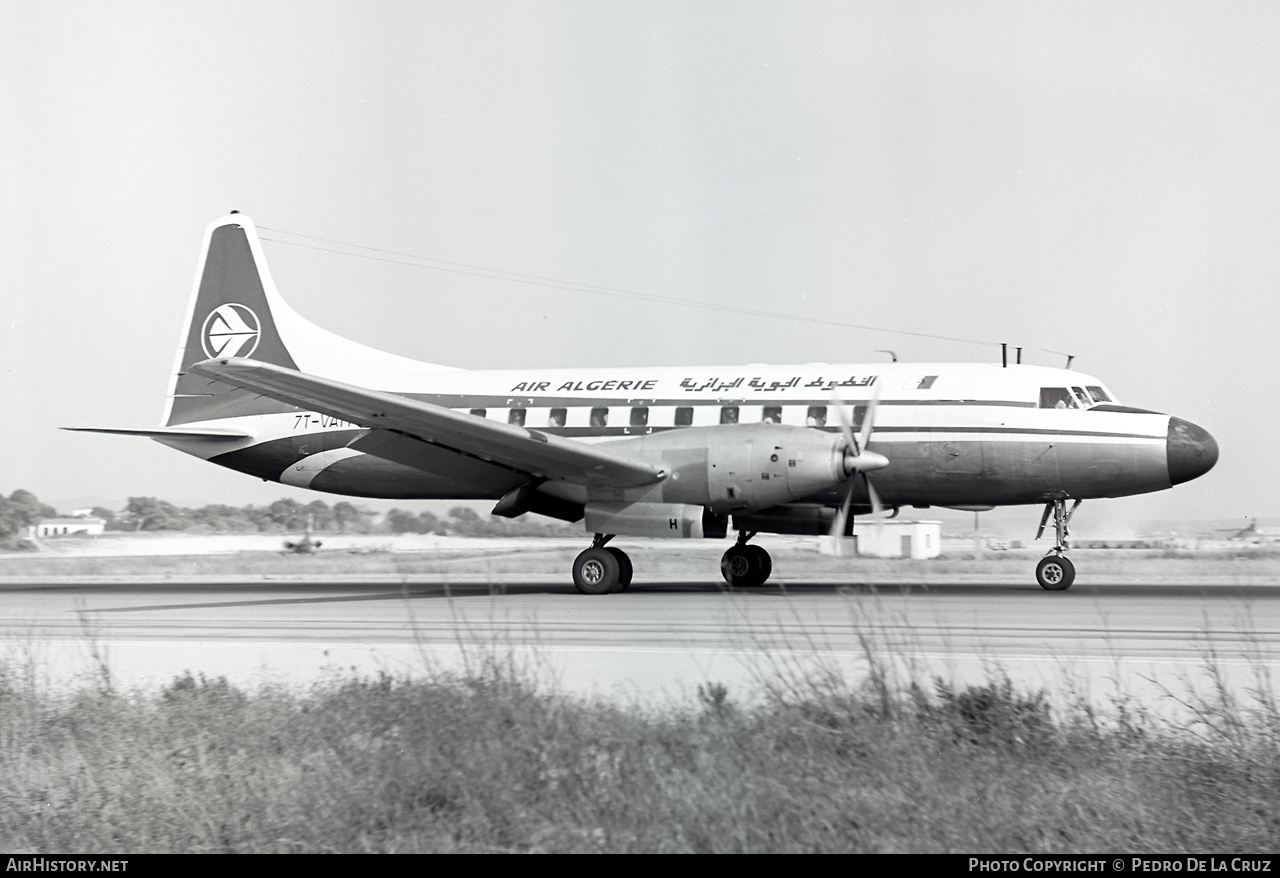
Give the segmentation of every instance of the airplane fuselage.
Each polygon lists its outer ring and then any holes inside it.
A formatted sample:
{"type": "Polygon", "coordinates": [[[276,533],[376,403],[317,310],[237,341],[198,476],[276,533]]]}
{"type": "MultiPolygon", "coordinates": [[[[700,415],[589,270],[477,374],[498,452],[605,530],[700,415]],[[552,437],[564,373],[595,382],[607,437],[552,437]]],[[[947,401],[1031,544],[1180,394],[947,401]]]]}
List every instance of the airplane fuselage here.
{"type": "MultiPolygon", "coordinates": [[[[885,504],[900,506],[989,506],[1044,503],[1053,499],[1118,497],[1163,489],[1191,477],[1196,439],[1185,435],[1185,420],[1119,406],[1098,379],[1075,371],[1027,365],[880,364],[492,371],[442,371],[364,377],[361,383],[439,406],[549,434],[609,445],[632,456],[662,460],[683,448],[682,431],[733,425],[774,424],[838,434],[837,405],[843,405],[855,429],[874,394],[880,393],[872,448],[892,462],[874,478],[885,504]]],[[[278,404],[279,412],[217,421],[255,434],[237,447],[166,438],[161,441],[233,469],[294,486],[353,496],[410,499],[497,499],[527,477],[472,459],[443,461],[437,473],[360,451],[361,441],[371,431],[329,415],[278,404]]],[[[658,486],[626,493],[663,502],[691,502],[692,482],[666,479],[658,486]]],[[[741,494],[769,472],[740,472],[741,494]]],[[[561,485],[559,495],[585,502],[588,489],[561,485]]],[[[836,486],[807,499],[836,504],[842,495],[836,486]]],[[[715,505],[732,508],[725,497],[715,505]]]]}

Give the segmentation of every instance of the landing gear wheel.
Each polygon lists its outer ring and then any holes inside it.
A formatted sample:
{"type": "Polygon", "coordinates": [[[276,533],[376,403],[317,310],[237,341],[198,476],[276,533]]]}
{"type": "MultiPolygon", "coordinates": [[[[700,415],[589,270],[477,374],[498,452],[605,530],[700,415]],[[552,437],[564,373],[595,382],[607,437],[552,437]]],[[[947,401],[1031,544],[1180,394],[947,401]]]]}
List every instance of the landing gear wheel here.
{"type": "Polygon", "coordinates": [[[1067,557],[1059,555],[1048,555],[1037,564],[1036,571],[1037,580],[1042,588],[1053,591],[1068,589],[1073,583],[1075,576],[1075,569],[1073,564],[1067,557]]]}
{"type": "Polygon", "coordinates": [[[745,548],[755,556],[758,567],[759,582],[756,584],[761,585],[767,581],[772,571],[772,562],[771,557],[767,551],[758,545],[750,544],[745,548]]]}
{"type": "Polygon", "coordinates": [[[615,591],[620,592],[626,591],[631,583],[633,575],[633,565],[628,555],[621,549],[614,547],[606,547],[606,551],[613,555],[617,561],[619,566],[619,577],[617,586],[615,591]]]}
{"type": "Polygon", "coordinates": [[[603,595],[612,592],[619,585],[621,571],[619,561],[609,549],[601,547],[592,547],[579,554],[573,564],[572,572],[575,586],[580,593],[591,595],[603,595]]]}
{"type": "Polygon", "coordinates": [[[737,544],[726,551],[722,558],[721,565],[722,574],[729,585],[734,588],[755,587],[763,584],[771,571],[771,560],[766,551],[757,546],[737,544]]]}

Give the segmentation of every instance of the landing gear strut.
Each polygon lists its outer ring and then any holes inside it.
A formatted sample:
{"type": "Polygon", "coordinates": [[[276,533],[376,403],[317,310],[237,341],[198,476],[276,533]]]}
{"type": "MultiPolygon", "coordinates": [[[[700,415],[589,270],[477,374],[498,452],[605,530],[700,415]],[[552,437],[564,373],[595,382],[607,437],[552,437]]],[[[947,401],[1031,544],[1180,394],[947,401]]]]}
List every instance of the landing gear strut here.
{"type": "Polygon", "coordinates": [[[573,564],[572,570],[574,583],[579,592],[590,595],[600,595],[624,591],[629,587],[633,574],[633,566],[629,557],[620,549],[605,545],[614,535],[596,534],[592,546],[578,555],[573,564]]]}
{"type": "Polygon", "coordinates": [[[731,588],[761,586],[770,576],[772,569],[771,557],[762,547],[746,542],[756,534],[740,530],[737,542],[723,554],[720,571],[731,588]]]}
{"type": "Polygon", "coordinates": [[[1044,532],[1049,516],[1053,514],[1055,530],[1055,548],[1037,564],[1036,571],[1037,580],[1041,587],[1047,590],[1067,590],[1072,584],[1075,577],[1075,567],[1065,554],[1069,547],[1067,539],[1069,532],[1068,525],[1072,516],[1082,501],[1077,499],[1068,511],[1065,500],[1056,500],[1047,504],[1040,523],[1036,538],[1040,539],[1044,532]]]}

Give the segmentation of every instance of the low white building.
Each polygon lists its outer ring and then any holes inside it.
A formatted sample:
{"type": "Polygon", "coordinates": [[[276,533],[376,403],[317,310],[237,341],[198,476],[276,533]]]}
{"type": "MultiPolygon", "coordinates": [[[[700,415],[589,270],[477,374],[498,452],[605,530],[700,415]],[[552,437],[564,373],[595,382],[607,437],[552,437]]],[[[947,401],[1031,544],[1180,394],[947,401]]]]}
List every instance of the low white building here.
{"type": "Polygon", "coordinates": [[[882,520],[861,520],[856,523],[854,535],[849,537],[819,537],[820,553],[838,556],[852,556],[924,559],[938,557],[941,552],[941,521],[882,520]]]}
{"type": "Polygon", "coordinates": [[[81,533],[95,536],[100,535],[104,532],[106,521],[100,518],[86,517],[74,517],[72,518],[55,518],[43,519],[29,528],[30,536],[40,538],[81,533]]]}

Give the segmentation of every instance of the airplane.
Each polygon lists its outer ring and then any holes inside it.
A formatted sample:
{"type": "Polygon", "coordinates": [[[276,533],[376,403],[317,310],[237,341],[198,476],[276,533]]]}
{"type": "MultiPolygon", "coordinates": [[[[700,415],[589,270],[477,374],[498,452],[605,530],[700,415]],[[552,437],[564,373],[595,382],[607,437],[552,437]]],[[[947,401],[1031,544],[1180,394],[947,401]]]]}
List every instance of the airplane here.
{"type": "Polygon", "coordinates": [[[306,527],[303,538],[299,541],[287,540],[283,541],[283,547],[286,552],[297,554],[311,554],[320,549],[323,541],[312,539],[313,515],[307,514],[306,527]]]}
{"type": "Polygon", "coordinates": [[[603,595],[628,589],[635,570],[625,551],[607,544],[616,537],[737,538],[722,556],[721,573],[731,588],[760,586],[771,576],[772,559],[753,539],[757,534],[852,535],[855,517],[904,507],[985,510],[1008,505],[1044,505],[1037,539],[1052,517],[1056,544],[1036,566],[1036,580],[1046,591],[1066,590],[1076,577],[1069,557],[1068,523],[1083,500],[1156,492],[1199,477],[1216,465],[1219,446],[1206,430],[1181,418],[1121,404],[1101,380],[1079,372],[1043,366],[961,362],[590,368],[470,371],[419,361],[367,347],[314,325],[287,305],[272,280],[254,222],[235,211],[207,227],[159,428],[67,428],[148,437],[164,445],[248,475],[301,488],[365,498],[491,500],[498,517],[533,513],[583,525],[592,542],[572,563],[573,584],[585,595],[603,595]]]}

